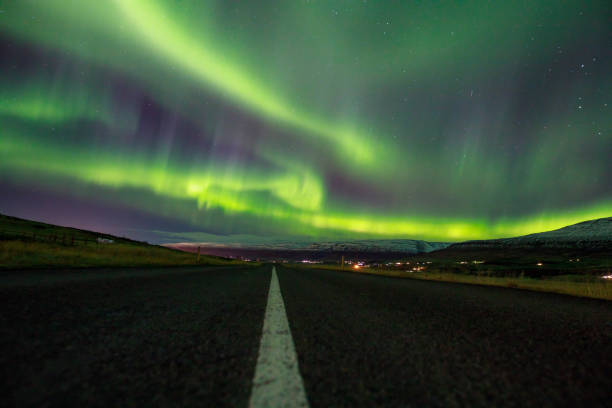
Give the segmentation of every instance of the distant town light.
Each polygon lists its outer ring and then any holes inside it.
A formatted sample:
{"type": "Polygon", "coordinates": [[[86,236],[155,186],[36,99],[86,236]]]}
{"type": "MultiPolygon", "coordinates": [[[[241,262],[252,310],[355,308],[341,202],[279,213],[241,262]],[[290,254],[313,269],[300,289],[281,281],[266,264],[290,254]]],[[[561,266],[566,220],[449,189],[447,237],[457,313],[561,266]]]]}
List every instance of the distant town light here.
{"type": "Polygon", "coordinates": [[[612,275],[605,275],[601,277],[604,279],[612,279],[612,275]]]}
{"type": "Polygon", "coordinates": [[[352,267],[355,269],[359,269],[360,267],[360,265],[356,264],[352,267]]]}
{"type": "Polygon", "coordinates": [[[538,262],[537,265],[538,266],[543,266],[543,263],[542,262],[538,262]]]}

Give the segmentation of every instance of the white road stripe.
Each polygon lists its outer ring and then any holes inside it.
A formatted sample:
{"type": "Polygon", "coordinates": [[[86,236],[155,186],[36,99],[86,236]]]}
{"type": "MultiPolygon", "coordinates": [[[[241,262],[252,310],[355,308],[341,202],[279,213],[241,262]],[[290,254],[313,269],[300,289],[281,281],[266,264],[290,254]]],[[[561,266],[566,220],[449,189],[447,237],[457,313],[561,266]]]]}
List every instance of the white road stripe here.
{"type": "Polygon", "coordinates": [[[276,407],[309,407],[302,379],[299,372],[297,357],[286,314],[275,267],[273,267],[264,322],[257,363],[249,403],[249,408],[276,407]]]}

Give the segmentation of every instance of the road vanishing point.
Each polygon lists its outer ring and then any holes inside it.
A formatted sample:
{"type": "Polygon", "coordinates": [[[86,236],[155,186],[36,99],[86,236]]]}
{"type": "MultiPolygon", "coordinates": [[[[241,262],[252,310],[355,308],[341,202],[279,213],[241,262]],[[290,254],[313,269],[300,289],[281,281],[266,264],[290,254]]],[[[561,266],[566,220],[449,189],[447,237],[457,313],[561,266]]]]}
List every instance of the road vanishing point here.
{"type": "Polygon", "coordinates": [[[383,277],[331,271],[266,265],[258,267],[206,267],[106,270],[3,272],[0,282],[2,309],[0,316],[0,406],[13,407],[141,407],[425,407],[488,407],[609,406],[612,399],[612,302],[511,289],[383,277]]]}

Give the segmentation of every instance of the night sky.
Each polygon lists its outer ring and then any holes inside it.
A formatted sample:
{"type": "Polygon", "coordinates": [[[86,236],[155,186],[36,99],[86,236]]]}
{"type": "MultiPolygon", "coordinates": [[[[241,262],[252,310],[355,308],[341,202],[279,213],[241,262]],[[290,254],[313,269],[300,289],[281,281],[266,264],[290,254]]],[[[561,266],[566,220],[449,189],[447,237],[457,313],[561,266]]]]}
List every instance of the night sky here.
{"type": "Polygon", "coordinates": [[[288,1],[17,0],[0,2],[0,213],[113,233],[156,242],[198,241],[319,240],[370,238],[411,238],[446,241],[514,236],[561,227],[575,222],[612,215],[612,1],[592,1],[288,1]]]}

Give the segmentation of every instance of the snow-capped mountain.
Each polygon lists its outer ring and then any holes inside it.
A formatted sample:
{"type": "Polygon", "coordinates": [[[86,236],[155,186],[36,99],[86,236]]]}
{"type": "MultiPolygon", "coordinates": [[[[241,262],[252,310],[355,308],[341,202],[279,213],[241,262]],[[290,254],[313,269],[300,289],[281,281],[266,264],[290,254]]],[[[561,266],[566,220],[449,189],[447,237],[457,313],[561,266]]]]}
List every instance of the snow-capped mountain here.
{"type": "Polygon", "coordinates": [[[473,241],[469,241],[452,245],[451,248],[455,249],[462,248],[571,248],[588,248],[595,249],[612,248],[612,217],[604,218],[586,221],[561,228],[556,230],[532,234],[513,238],[473,241]]]}
{"type": "Polygon", "coordinates": [[[450,243],[430,242],[418,240],[402,239],[396,240],[363,240],[347,241],[327,242],[313,243],[303,249],[323,251],[332,251],[339,252],[344,251],[373,253],[386,252],[392,252],[412,254],[421,253],[425,253],[448,247],[450,243]]]}

